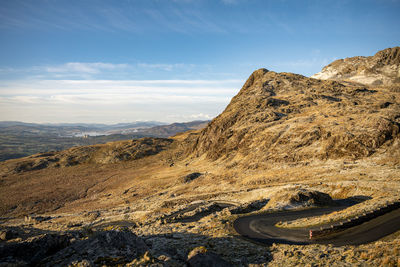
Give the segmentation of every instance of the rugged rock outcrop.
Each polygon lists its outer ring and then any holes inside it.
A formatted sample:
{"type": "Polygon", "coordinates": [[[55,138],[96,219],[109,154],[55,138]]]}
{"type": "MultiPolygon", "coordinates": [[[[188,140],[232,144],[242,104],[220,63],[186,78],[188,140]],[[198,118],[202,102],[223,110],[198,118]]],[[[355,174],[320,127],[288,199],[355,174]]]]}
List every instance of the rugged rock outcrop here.
{"type": "Polygon", "coordinates": [[[292,204],[299,204],[311,206],[314,205],[321,206],[328,205],[332,205],[333,201],[329,194],[323,193],[324,192],[306,190],[302,189],[304,190],[299,190],[293,193],[293,195],[289,198],[289,202],[292,204]]]}
{"type": "Polygon", "coordinates": [[[107,231],[97,232],[86,238],[78,239],[70,234],[45,234],[40,236],[29,238],[22,242],[7,243],[0,246],[0,264],[10,265],[15,264],[19,266],[31,265],[50,266],[64,266],[77,265],[79,266],[116,265],[129,262],[143,255],[148,249],[143,240],[134,234],[129,232],[107,231]]]}
{"type": "Polygon", "coordinates": [[[289,208],[308,207],[323,206],[329,206],[336,205],[330,195],[319,191],[299,188],[300,189],[284,189],[276,193],[270,200],[265,207],[266,210],[270,208],[274,209],[289,208]]]}
{"type": "Polygon", "coordinates": [[[2,266],[11,266],[14,264],[17,266],[36,265],[43,259],[70,245],[71,236],[66,234],[59,235],[57,234],[46,234],[39,236],[30,238],[22,242],[9,243],[5,243],[1,244],[0,249],[0,264],[5,264],[2,266]]]}
{"type": "Polygon", "coordinates": [[[290,73],[277,73],[263,69],[259,69],[250,76],[240,91],[232,100],[223,113],[213,120],[200,134],[195,141],[191,151],[196,157],[204,154],[211,159],[227,159],[245,164],[250,168],[257,168],[266,162],[292,162],[307,161],[313,159],[344,158],[351,158],[355,159],[373,155],[382,145],[391,145],[399,138],[400,120],[400,93],[389,89],[381,88],[370,88],[362,85],[328,80],[320,80],[290,73]]]}
{"type": "Polygon", "coordinates": [[[374,56],[366,57],[359,56],[337,60],[323,68],[321,72],[313,75],[312,78],[321,79],[346,80],[358,82],[364,84],[377,86],[384,85],[400,85],[400,47],[393,47],[395,48],[390,48],[377,52],[374,56]]]}

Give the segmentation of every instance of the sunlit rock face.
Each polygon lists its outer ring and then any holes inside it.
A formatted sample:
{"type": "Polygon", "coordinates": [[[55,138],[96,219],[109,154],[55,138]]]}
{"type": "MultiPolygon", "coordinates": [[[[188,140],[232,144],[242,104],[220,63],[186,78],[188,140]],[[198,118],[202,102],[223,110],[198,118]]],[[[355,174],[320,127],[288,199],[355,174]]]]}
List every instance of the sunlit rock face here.
{"type": "MultiPolygon", "coordinates": [[[[398,145],[400,114],[399,91],[391,87],[380,87],[364,85],[358,83],[330,80],[315,79],[292,73],[278,73],[264,69],[260,69],[252,73],[240,91],[232,100],[225,110],[202,130],[192,148],[192,152],[197,156],[204,155],[213,160],[217,159],[236,162],[244,166],[256,169],[261,167],[267,162],[302,162],[315,159],[322,160],[344,158],[356,159],[370,156],[376,153],[384,145],[389,147],[398,145]]],[[[394,62],[398,59],[395,49],[382,51],[372,58],[384,68],[384,64],[394,62]],[[381,53],[387,57],[380,56],[381,60],[376,60],[381,53]]]]}
{"type": "Polygon", "coordinates": [[[390,48],[377,52],[374,56],[364,57],[360,56],[342,59],[337,60],[323,68],[321,72],[314,74],[312,78],[320,79],[345,80],[357,82],[363,84],[377,86],[400,85],[400,47],[393,47],[395,48],[390,48]]]}

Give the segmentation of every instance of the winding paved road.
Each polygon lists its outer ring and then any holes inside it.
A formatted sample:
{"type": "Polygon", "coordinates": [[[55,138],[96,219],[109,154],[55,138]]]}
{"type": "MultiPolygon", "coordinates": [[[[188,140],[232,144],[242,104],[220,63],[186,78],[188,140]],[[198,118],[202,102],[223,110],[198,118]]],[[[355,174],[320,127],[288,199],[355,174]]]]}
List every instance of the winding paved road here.
{"type": "Polygon", "coordinates": [[[331,244],[335,246],[350,245],[357,245],[374,241],[379,239],[396,231],[400,230],[400,208],[354,227],[332,234],[320,239],[309,239],[309,232],[310,228],[292,229],[279,228],[274,225],[280,221],[287,221],[301,218],[326,214],[346,208],[342,207],[319,208],[297,211],[288,211],[258,215],[240,217],[234,221],[234,229],[242,236],[251,240],[269,245],[273,243],[296,244],[300,245],[309,244],[331,244]]]}

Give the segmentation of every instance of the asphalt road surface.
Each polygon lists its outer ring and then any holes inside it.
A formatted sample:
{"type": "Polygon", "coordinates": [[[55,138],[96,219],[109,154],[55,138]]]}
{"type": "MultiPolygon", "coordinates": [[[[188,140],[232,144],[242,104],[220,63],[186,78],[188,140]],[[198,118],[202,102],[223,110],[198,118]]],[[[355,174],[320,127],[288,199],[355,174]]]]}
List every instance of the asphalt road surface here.
{"type": "Polygon", "coordinates": [[[263,244],[270,245],[273,243],[296,244],[300,245],[311,244],[331,244],[335,246],[352,245],[357,245],[374,241],[399,230],[400,230],[400,208],[371,220],[339,232],[316,239],[309,239],[309,232],[310,228],[292,229],[279,228],[275,226],[276,222],[293,220],[306,217],[317,216],[330,213],[347,207],[331,207],[329,208],[316,208],[298,211],[288,211],[241,217],[234,221],[234,228],[238,233],[244,237],[263,244]]]}

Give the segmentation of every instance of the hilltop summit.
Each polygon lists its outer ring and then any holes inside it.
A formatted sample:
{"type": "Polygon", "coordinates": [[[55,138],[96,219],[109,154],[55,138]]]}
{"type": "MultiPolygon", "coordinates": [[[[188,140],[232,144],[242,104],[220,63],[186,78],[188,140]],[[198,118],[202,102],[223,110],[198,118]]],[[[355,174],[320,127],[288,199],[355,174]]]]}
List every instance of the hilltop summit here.
{"type": "Polygon", "coordinates": [[[378,52],[373,56],[367,57],[359,56],[337,60],[323,68],[321,72],[314,74],[312,78],[320,79],[345,80],[357,82],[363,84],[377,86],[400,85],[400,47],[394,47],[382,50],[378,52]]]}
{"type": "MultiPolygon", "coordinates": [[[[251,168],[257,168],[267,163],[280,162],[302,162],[314,159],[324,160],[329,159],[348,158],[357,159],[369,156],[377,152],[382,145],[389,146],[398,145],[400,122],[400,113],[399,92],[391,89],[369,87],[355,83],[315,79],[292,73],[278,73],[264,69],[259,69],[252,73],[240,91],[232,100],[225,110],[202,130],[192,149],[196,156],[204,155],[213,160],[219,159],[236,161],[251,168]]],[[[383,50],[372,59],[380,64],[396,62],[396,52],[388,53],[392,50],[383,50]]]]}

